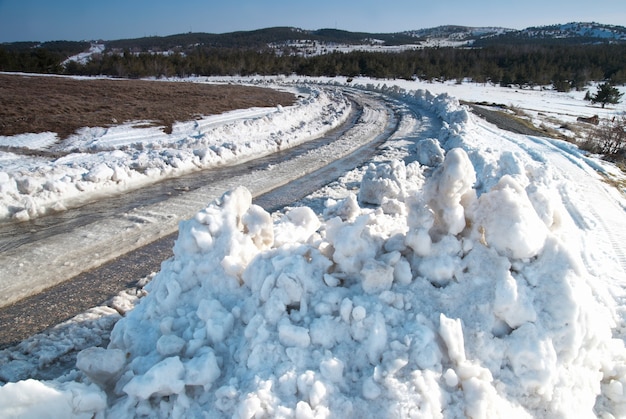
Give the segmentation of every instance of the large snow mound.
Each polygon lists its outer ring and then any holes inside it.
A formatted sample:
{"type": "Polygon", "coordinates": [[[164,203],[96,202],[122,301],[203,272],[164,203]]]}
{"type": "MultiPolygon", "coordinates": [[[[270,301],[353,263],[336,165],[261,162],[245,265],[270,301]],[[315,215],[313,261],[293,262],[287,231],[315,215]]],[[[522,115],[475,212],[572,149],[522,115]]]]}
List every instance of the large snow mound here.
{"type": "MultiPolygon", "coordinates": [[[[80,417],[297,417],[585,417],[626,415],[626,353],[622,340],[612,338],[612,315],[588,285],[593,278],[576,252],[562,239],[572,233],[565,208],[543,198],[559,194],[545,177],[541,195],[534,190],[531,164],[519,171],[521,163],[505,151],[492,161],[467,146],[449,148],[442,162],[433,170],[400,161],[372,164],[363,177],[360,194],[329,201],[322,215],[305,206],[289,209],[275,217],[253,204],[249,191],[242,187],[230,191],[181,225],[173,255],[147,287],[148,295],[114,327],[108,348],[91,348],[80,353],[77,364],[81,372],[64,380],[44,383],[24,381],[0,387],[0,411],[5,416],[36,417],[47,403],[61,415],[80,417]]],[[[467,113],[451,98],[420,95],[417,100],[428,102],[448,119],[449,144],[462,143],[472,125],[467,113]]]]}

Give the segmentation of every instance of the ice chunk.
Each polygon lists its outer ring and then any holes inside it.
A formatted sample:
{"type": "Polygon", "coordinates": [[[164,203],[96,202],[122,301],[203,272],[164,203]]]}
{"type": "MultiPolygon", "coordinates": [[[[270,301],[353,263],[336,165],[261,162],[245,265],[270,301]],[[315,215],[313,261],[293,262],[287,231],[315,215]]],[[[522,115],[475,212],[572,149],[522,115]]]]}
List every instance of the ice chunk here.
{"type": "Polygon", "coordinates": [[[447,317],[442,313],[440,316],[440,326],[439,333],[444,342],[445,342],[450,360],[457,364],[464,362],[466,359],[461,321],[460,319],[451,319],[447,317]]]}
{"type": "Polygon", "coordinates": [[[371,364],[376,365],[380,363],[382,358],[382,355],[387,345],[388,334],[384,317],[381,313],[376,313],[373,317],[373,323],[370,327],[370,333],[367,340],[367,353],[368,359],[371,364]]]}
{"type": "Polygon", "coordinates": [[[81,351],[77,356],[76,366],[94,382],[100,385],[105,386],[115,380],[120,374],[126,362],[126,355],[123,350],[115,349],[106,349],[98,347],[93,347],[81,351]]]}

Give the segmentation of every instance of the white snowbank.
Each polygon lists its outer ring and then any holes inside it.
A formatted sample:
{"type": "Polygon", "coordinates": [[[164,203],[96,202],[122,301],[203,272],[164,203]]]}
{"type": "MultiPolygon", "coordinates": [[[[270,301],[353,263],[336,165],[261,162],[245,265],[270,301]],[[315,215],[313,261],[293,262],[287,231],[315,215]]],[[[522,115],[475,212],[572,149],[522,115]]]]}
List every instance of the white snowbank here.
{"type": "MultiPolygon", "coordinates": [[[[181,225],[173,256],[147,287],[149,293],[114,326],[108,348],[89,348],[79,355],[77,372],[54,381],[9,383],[0,388],[0,415],[32,418],[44,411],[53,417],[204,417],[577,417],[623,417],[626,413],[626,349],[617,329],[620,322],[616,298],[602,270],[595,267],[598,255],[582,246],[600,244],[575,216],[585,198],[572,189],[565,175],[585,173],[576,165],[551,168],[534,153],[524,153],[522,140],[476,122],[459,103],[447,96],[434,97],[426,92],[392,91],[387,92],[440,116],[442,128],[434,150],[447,150],[441,161],[427,159],[435,168],[399,161],[371,164],[364,171],[359,193],[329,201],[321,215],[306,207],[293,208],[273,217],[253,203],[247,188],[235,188],[181,225]]],[[[615,269],[621,269],[613,260],[601,259],[615,269]]]]}
{"type": "Polygon", "coordinates": [[[31,157],[17,156],[10,152],[0,152],[0,220],[9,218],[25,220],[103,196],[122,192],[164,179],[201,169],[240,162],[288,148],[320,135],[338,125],[347,118],[351,104],[342,94],[333,88],[312,88],[296,90],[302,96],[294,106],[284,107],[247,109],[175,124],[171,134],[164,133],[160,127],[143,128],[136,122],[105,128],[84,128],[78,133],[59,143],[57,136],[51,133],[21,135],[10,137],[0,137],[0,145],[52,151],[66,156],[58,158],[31,157]]]}

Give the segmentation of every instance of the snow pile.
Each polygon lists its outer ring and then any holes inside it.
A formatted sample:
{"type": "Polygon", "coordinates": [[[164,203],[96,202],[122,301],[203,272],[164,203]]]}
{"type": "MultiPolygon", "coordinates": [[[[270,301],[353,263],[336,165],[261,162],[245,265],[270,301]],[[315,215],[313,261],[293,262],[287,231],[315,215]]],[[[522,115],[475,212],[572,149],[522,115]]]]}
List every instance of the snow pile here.
{"type": "Polygon", "coordinates": [[[251,194],[243,187],[232,190],[181,225],[173,256],[146,288],[149,294],[113,328],[108,348],[90,348],[78,355],[77,372],[54,382],[21,381],[0,387],[0,412],[5,416],[35,417],[44,410],[65,417],[238,417],[582,417],[626,415],[626,352],[623,341],[612,338],[613,315],[588,284],[601,280],[587,271],[576,246],[584,234],[574,226],[564,206],[548,198],[558,195],[559,184],[549,170],[542,171],[540,162],[522,159],[505,149],[479,154],[480,134],[463,108],[451,99],[418,92],[414,97],[442,115],[445,158],[433,169],[400,160],[369,165],[363,177],[359,194],[328,201],[324,212],[318,216],[308,207],[293,208],[274,216],[252,203],[251,194]]]}
{"type": "Polygon", "coordinates": [[[51,146],[51,133],[29,134],[12,137],[0,137],[0,144],[17,145],[27,148],[43,148],[55,153],[60,158],[26,157],[7,152],[0,152],[0,219],[28,220],[49,212],[62,210],[79,202],[102,195],[122,192],[164,179],[201,169],[237,163],[288,148],[320,135],[337,126],[347,118],[351,107],[350,103],[337,89],[313,88],[297,90],[303,95],[295,105],[288,107],[260,108],[207,117],[200,120],[175,124],[171,134],[166,134],[158,127],[144,128],[135,122],[107,128],[86,128],[57,145],[51,146]]]}

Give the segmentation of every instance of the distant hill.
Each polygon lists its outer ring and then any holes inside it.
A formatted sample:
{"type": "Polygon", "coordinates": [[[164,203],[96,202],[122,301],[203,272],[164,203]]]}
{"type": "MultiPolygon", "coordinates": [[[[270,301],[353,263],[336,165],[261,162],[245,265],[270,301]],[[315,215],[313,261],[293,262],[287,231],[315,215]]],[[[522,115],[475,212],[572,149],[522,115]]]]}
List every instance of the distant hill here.
{"type": "Polygon", "coordinates": [[[498,27],[470,27],[454,25],[447,25],[437,27],[417,30],[405,32],[406,34],[422,40],[423,45],[436,46],[471,46],[478,40],[496,38],[508,33],[515,32],[515,29],[510,29],[498,27]]]}
{"type": "MultiPolygon", "coordinates": [[[[322,51],[333,52],[333,46],[392,47],[401,45],[417,48],[440,47],[444,46],[459,47],[480,47],[497,44],[570,44],[626,43],[626,27],[591,23],[568,23],[541,27],[531,27],[521,30],[517,30],[498,27],[471,27],[452,25],[394,33],[375,33],[355,32],[333,29],[306,30],[292,27],[276,27],[247,31],[240,31],[220,34],[204,33],[192,33],[103,41],[96,42],[105,45],[105,52],[117,51],[144,52],[185,52],[198,47],[232,48],[257,50],[278,49],[283,46],[296,47],[314,43],[329,47],[322,51]]],[[[3,49],[10,51],[21,51],[41,48],[58,53],[76,54],[89,51],[90,42],[75,42],[55,41],[45,43],[21,42],[0,44],[3,49]]]]}
{"type": "Polygon", "coordinates": [[[249,31],[241,31],[221,34],[199,33],[192,33],[180,34],[162,37],[150,37],[109,41],[103,42],[111,49],[123,49],[145,51],[160,51],[177,49],[184,50],[197,46],[204,46],[224,48],[236,48],[259,49],[267,48],[271,45],[287,44],[297,41],[308,41],[326,44],[344,44],[353,45],[370,44],[374,40],[386,45],[417,44],[421,41],[408,33],[400,33],[384,34],[353,32],[335,29],[306,30],[292,27],[274,27],[249,31]]]}
{"type": "Polygon", "coordinates": [[[587,23],[573,23],[561,24],[538,27],[531,27],[517,31],[507,31],[497,35],[481,37],[476,41],[476,46],[483,46],[489,44],[559,44],[564,45],[618,43],[626,43],[626,27],[622,26],[608,25],[593,22],[587,23]]]}
{"type": "Polygon", "coordinates": [[[315,42],[326,46],[339,45],[369,45],[386,46],[411,45],[418,47],[445,46],[469,46],[480,47],[485,45],[530,43],[535,44],[583,44],[606,43],[626,43],[626,27],[591,23],[569,23],[540,27],[531,27],[521,30],[498,27],[471,27],[452,25],[395,33],[376,33],[354,32],[335,29],[306,30],[292,27],[277,27],[220,34],[200,33],[190,33],[159,37],[153,37],[108,41],[104,42],[109,49],[125,49],[139,51],[161,51],[178,49],[182,51],[198,46],[229,48],[263,49],[271,46],[290,45],[315,42]]]}
{"type": "Polygon", "coordinates": [[[263,75],[292,74],[316,76],[364,76],[378,78],[394,78],[438,80],[471,80],[520,86],[549,85],[564,91],[573,88],[582,89],[591,81],[605,80],[620,84],[626,83],[626,27],[589,23],[569,23],[519,30],[497,27],[469,27],[453,25],[396,33],[377,33],[353,32],[335,29],[306,30],[292,27],[277,27],[220,34],[194,33],[106,41],[29,43],[0,44],[0,71],[12,71],[82,75],[105,75],[128,78],[155,77],[186,77],[192,75],[263,75]]]}

